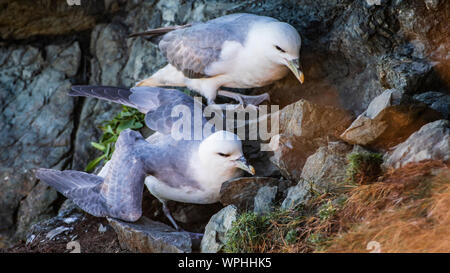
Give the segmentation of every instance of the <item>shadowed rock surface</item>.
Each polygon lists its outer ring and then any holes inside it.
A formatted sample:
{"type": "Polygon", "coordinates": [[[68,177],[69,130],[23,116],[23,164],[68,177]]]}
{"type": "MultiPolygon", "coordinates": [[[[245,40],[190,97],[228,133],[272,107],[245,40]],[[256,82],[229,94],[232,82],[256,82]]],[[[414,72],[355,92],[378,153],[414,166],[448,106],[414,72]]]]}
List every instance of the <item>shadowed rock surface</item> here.
{"type": "Polygon", "coordinates": [[[220,192],[220,201],[224,206],[231,205],[235,205],[238,209],[245,210],[252,210],[254,206],[254,199],[257,194],[259,189],[266,186],[276,186],[280,183],[280,179],[265,177],[241,177],[243,178],[238,178],[225,182],[222,186],[220,192]]]}
{"type": "Polygon", "coordinates": [[[352,119],[352,115],[344,110],[329,106],[314,104],[305,100],[300,100],[295,103],[288,106],[280,110],[279,119],[279,125],[280,135],[272,137],[271,144],[274,150],[274,154],[270,159],[280,170],[283,176],[294,181],[298,181],[301,176],[302,169],[308,157],[315,152],[318,147],[325,145],[328,141],[337,140],[339,136],[351,123],[352,119]]]}
{"type": "Polygon", "coordinates": [[[361,114],[341,136],[344,141],[352,144],[365,145],[373,148],[386,150],[402,142],[411,134],[427,123],[439,119],[442,115],[434,109],[428,108],[425,104],[416,102],[400,91],[396,89],[390,89],[385,91],[374,99],[369,105],[367,110],[361,114]]]}

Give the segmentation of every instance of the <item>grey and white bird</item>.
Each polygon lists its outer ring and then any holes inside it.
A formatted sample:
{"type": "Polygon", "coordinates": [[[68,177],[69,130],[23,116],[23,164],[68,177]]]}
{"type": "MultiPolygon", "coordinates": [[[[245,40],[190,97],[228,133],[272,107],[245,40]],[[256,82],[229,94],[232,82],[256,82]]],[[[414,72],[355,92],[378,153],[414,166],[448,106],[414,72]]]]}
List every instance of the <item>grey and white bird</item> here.
{"type": "MultiPolygon", "coordinates": [[[[194,113],[196,107],[202,107],[201,103],[197,102],[191,97],[177,90],[152,87],[137,87],[129,89],[111,87],[73,86],[70,95],[79,96],[94,97],[115,102],[134,107],[146,114],[146,125],[151,129],[157,131],[146,140],[137,132],[128,129],[121,132],[115,145],[115,150],[112,157],[98,175],[70,170],[63,171],[47,169],[37,169],[36,177],[55,188],[85,211],[95,216],[108,216],[128,221],[137,221],[142,214],[142,201],[144,182],[148,189],[163,205],[163,211],[175,227],[179,229],[166,206],[166,200],[200,204],[214,203],[218,201],[221,185],[226,181],[242,174],[242,169],[254,175],[254,168],[248,164],[243,154],[241,141],[236,134],[225,131],[215,131],[214,127],[198,140],[176,139],[171,136],[172,125],[180,119],[193,118],[184,116],[172,117],[172,109],[180,105],[194,113]]],[[[202,124],[206,125],[206,119],[202,117],[202,124]]],[[[189,123],[194,127],[194,121],[189,123]]]]}
{"type": "Polygon", "coordinates": [[[222,87],[237,88],[251,88],[264,86],[282,78],[292,71],[299,81],[303,83],[304,75],[300,68],[299,58],[301,43],[301,37],[293,26],[270,17],[242,13],[224,16],[202,23],[160,28],[133,34],[129,37],[147,36],[154,42],[159,42],[159,48],[168,61],[167,65],[148,78],[138,82],[136,86],[170,86],[187,87],[198,92],[208,100],[208,104],[213,104],[217,94],[235,99],[241,104],[246,103],[256,105],[268,98],[268,93],[257,96],[246,96],[228,91],[218,90],[222,87]]]}

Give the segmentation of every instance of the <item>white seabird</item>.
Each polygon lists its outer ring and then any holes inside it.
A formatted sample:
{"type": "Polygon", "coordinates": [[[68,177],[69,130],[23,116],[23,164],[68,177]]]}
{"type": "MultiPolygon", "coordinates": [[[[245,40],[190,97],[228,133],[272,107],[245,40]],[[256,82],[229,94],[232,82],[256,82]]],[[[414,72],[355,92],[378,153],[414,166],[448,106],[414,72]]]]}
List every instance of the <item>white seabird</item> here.
{"type": "MultiPolygon", "coordinates": [[[[135,87],[130,90],[120,88],[108,87],[74,86],[69,95],[94,97],[111,101],[134,107],[146,114],[146,125],[157,132],[146,140],[137,132],[128,129],[121,132],[115,146],[115,150],[111,159],[98,175],[70,170],[63,171],[47,169],[37,169],[36,177],[55,188],[85,211],[97,217],[109,216],[127,221],[137,221],[142,215],[142,200],[144,181],[148,189],[163,205],[163,211],[174,226],[178,228],[166,205],[167,200],[190,203],[205,204],[218,202],[221,185],[226,181],[239,176],[243,170],[255,174],[254,168],[248,164],[243,154],[241,141],[236,134],[225,131],[217,131],[213,129],[199,140],[175,140],[171,135],[172,125],[180,118],[191,118],[183,116],[174,119],[171,115],[172,109],[178,105],[186,106],[194,113],[194,107],[202,107],[201,103],[195,102],[193,98],[177,90],[152,87],[135,87]]],[[[201,121],[206,124],[204,116],[201,121]]],[[[195,122],[191,122],[193,128],[195,122]]]]}
{"type": "Polygon", "coordinates": [[[265,86],[284,77],[290,69],[300,82],[304,82],[304,75],[300,68],[299,55],[301,44],[301,38],[295,28],[288,24],[270,17],[241,13],[221,17],[202,23],[198,23],[181,26],[166,27],[133,34],[129,37],[148,35],[154,41],[159,41],[159,48],[169,63],[150,77],[137,83],[137,86],[172,86],[187,87],[198,92],[208,99],[208,104],[213,104],[217,94],[236,99],[240,104],[247,103],[256,105],[268,98],[268,94],[257,96],[245,96],[232,92],[220,90],[220,87],[239,88],[249,88],[265,86]]]}

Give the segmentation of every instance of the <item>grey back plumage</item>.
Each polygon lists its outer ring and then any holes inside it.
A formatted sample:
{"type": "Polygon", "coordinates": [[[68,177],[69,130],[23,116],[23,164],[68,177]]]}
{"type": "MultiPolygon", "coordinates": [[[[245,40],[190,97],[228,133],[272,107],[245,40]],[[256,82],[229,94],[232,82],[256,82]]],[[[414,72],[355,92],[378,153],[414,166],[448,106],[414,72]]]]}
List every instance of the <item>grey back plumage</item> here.
{"type": "Polygon", "coordinates": [[[159,44],[160,49],[171,64],[184,74],[187,78],[200,78],[209,77],[215,75],[208,75],[205,71],[208,66],[212,63],[219,60],[223,45],[225,41],[235,41],[244,44],[251,23],[262,22],[278,21],[273,18],[243,13],[239,14],[234,14],[221,17],[202,23],[193,24],[192,26],[172,31],[163,36],[159,44]]]}

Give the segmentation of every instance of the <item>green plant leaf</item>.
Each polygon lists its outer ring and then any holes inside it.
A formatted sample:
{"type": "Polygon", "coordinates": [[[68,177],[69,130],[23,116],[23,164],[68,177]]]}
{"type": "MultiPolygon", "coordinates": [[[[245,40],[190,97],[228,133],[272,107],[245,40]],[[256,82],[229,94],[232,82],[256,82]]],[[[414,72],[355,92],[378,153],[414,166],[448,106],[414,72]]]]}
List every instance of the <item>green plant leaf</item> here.
{"type": "Polygon", "coordinates": [[[120,134],[120,132],[121,132],[126,129],[131,128],[134,122],[133,120],[124,120],[126,121],[121,121],[118,127],[117,128],[117,133],[120,134]]]}
{"type": "Polygon", "coordinates": [[[85,169],[86,172],[88,172],[95,168],[100,162],[101,160],[105,158],[105,154],[102,155],[93,160],[89,162],[85,169]]]}
{"type": "Polygon", "coordinates": [[[91,142],[91,145],[95,148],[101,151],[104,151],[106,147],[102,144],[94,142],[91,142]]]}
{"type": "Polygon", "coordinates": [[[111,157],[114,151],[115,143],[117,140],[120,133],[124,130],[128,128],[133,129],[141,129],[144,125],[144,121],[145,115],[141,113],[136,109],[124,106],[123,105],[122,111],[117,114],[114,118],[106,122],[99,128],[104,132],[100,138],[97,142],[92,142],[91,145],[97,149],[103,152],[102,159],[97,158],[90,162],[86,168],[92,169],[104,159],[105,163],[112,158],[111,157]]]}

